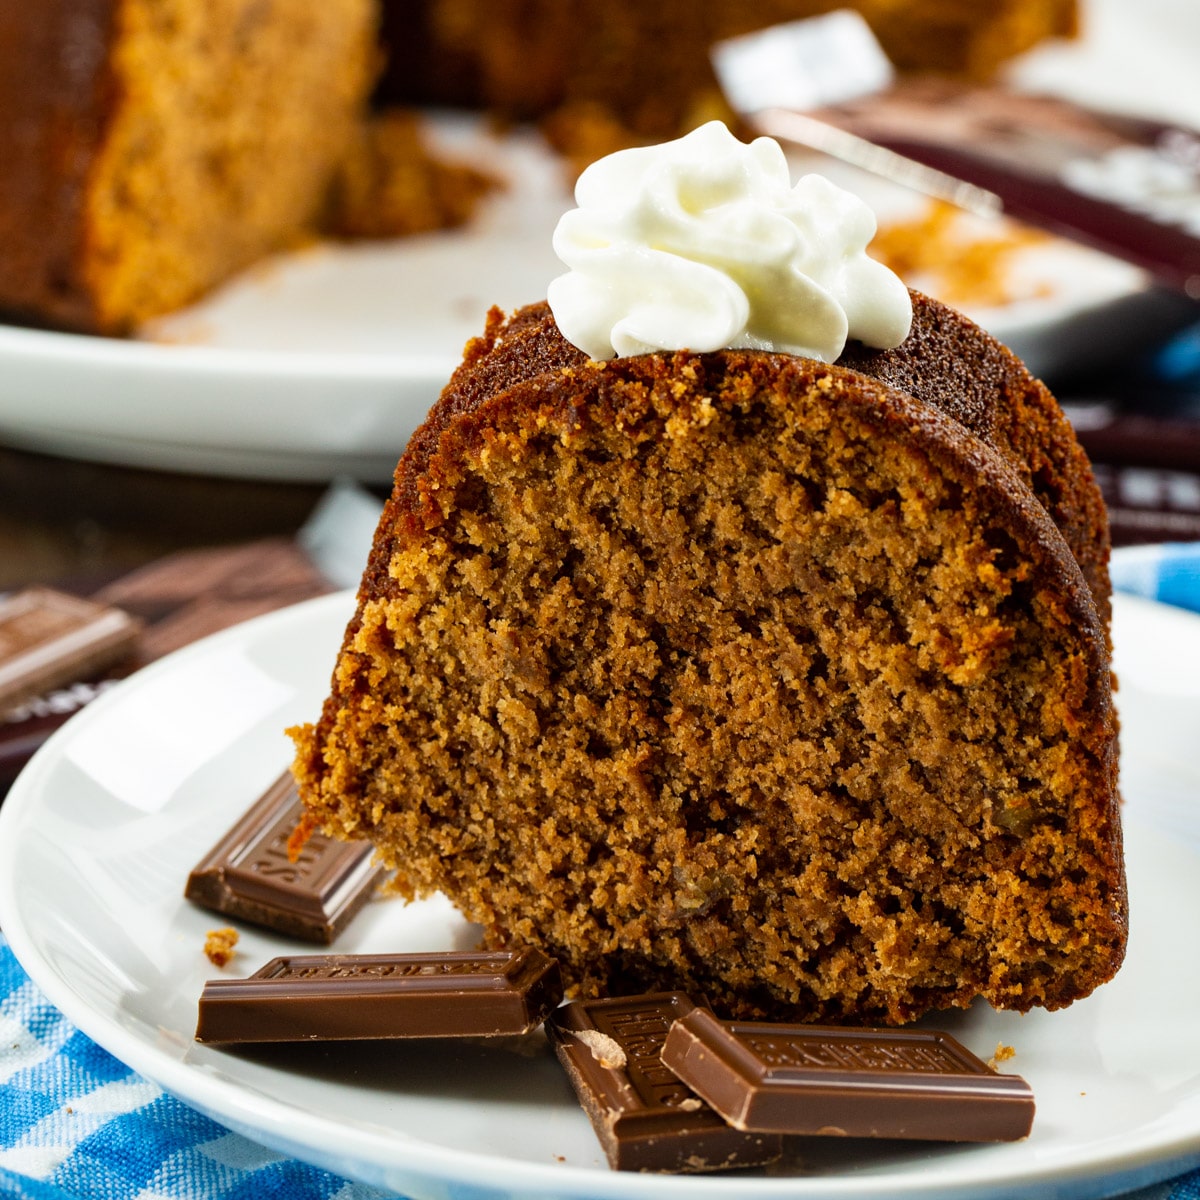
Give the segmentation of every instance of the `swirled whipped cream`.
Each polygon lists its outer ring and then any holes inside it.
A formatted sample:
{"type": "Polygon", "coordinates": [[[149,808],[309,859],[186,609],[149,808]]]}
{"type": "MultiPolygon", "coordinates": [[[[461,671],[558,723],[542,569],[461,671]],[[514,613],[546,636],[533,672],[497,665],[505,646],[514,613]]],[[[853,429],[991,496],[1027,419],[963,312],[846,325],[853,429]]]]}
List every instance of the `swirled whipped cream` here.
{"type": "Polygon", "coordinates": [[[553,248],[570,270],[551,282],[547,298],[563,336],[594,359],[685,349],[703,352],[726,348],[755,348],[836,361],[849,337],[878,348],[893,348],[906,338],[913,315],[908,291],[896,275],[864,253],[877,228],[874,214],[862,200],[818,175],[805,175],[793,186],[784,152],[777,142],[765,137],[743,144],[720,122],[710,122],[678,140],[658,146],[623,150],[593,163],[580,175],[575,192],[578,207],[562,216],[554,233],[553,248]]]}

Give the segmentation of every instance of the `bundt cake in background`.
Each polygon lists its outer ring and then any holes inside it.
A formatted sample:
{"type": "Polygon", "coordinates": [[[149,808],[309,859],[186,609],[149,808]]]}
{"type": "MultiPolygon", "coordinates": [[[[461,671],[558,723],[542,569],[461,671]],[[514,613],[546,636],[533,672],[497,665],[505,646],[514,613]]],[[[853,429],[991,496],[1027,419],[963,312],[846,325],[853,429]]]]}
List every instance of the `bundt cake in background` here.
{"type": "Polygon", "coordinates": [[[39,323],[110,332],[127,331],[146,318],[182,306],[247,265],[312,233],[377,73],[375,0],[48,0],[2,6],[0,30],[0,309],[39,323]]]}
{"type": "MultiPolygon", "coordinates": [[[[711,40],[837,7],[828,0],[562,3],[558,0],[49,0],[2,6],[0,22],[0,314],[30,323],[106,333],[130,332],[147,319],[186,304],[256,259],[313,235],[392,236],[456,224],[468,218],[490,181],[467,164],[444,163],[407,120],[369,119],[366,103],[386,63],[376,101],[469,104],[509,119],[537,118],[575,169],[601,153],[644,139],[678,135],[711,109],[716,95],[707,56],[711,40]]],[[[883,0],[856,0],[899,66],[981,74],[1039,39],[1073,30],[1074,0],[998,0],[983,10],[972,0],[899,5],[883,0]]]]}
{"type": "Polygon", "coordinates": [[[841,8],[858,9],[872,27],[893,63],[902,71],[939,71],[979,79],[991,77],[1002,63],[1047,38],[1077,34],[1077,0],[1000,0],[984,6],[973,0],[725,0],[519,0],[384,0],[384,31],[391,61],[381,85],[383,95],[406,102],[473,105],[520,119],[538,118],[566,106],[598,106],[621,122],[634,135],[659,139],[678,135],[712,112],[717,89],[709,61],[709,48],[715,41],[841,8]]]}
{"type": "Polygon", "coordinates": [[[1122,961],[1126,924],[1107,632],[1107,522],[1090,470],[1054,400],[1000,344],[932,300],[909,294],[861,254],[874,226],[864,207],[822,181],[789,185],[782,152],[763,140],[737,150],[708,127],[668,147],[626,151],[586,171],[555,242],[572,271],[551,286],[551,303],[492,317],[401,459],[320,718],[296,731],[296,775],[312,821],[333,834],[372,839],[409,897],[444,891],[495,947],[529,941],[556,957],[579,994],[681,988],[705,995],[720,1014],[894,1023],[981,997],[1002,1008],[1062,1007],[1109,978],[1122,961]]]}

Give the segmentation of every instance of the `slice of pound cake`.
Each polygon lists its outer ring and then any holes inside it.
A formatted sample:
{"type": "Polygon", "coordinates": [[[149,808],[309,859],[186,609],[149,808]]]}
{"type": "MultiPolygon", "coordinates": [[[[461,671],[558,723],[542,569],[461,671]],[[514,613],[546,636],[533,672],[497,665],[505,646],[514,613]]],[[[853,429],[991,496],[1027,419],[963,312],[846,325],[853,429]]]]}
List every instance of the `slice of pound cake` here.
{"type": "Polygon", "coordinates": [[[579,994],[683,987],[728,1016],[894,1022],[982,997],[1001,1008],[1059,1007],[1087,994],[1118,969],[1127,936],[1107,630],[1107,526],[1090,470],[1049,394],[1001,347],[958,315],[907,290],[863,254],[874,220],[859,202],[811,176],[792,187],[780,149],[708,126],[667,147],[623,152],[586,172],[555,242],[573,270],[551,287],[551,303],[492,318],[401,460],[321,717],[297,731],[297,777],[312,820],[332,833],[372,839],[409,896],[444,891],[494,946],[533,943],[558,959],[579,994]]]}

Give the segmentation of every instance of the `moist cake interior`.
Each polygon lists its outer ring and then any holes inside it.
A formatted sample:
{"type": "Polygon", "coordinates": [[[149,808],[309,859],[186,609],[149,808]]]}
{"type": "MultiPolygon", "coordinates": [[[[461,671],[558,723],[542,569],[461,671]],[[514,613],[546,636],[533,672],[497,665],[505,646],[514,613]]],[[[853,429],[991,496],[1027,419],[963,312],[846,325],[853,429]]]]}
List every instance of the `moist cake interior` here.
{"type": "Polygon", "coordinates": [[[1114,796],[1115,743],[1103,625],[1074,557],[1009,462],[942,413],[859,373],[786,356],[734,351],[579,363],[473,397],[468,368],[401,465],[321,723],[298,733],[301,788],[317,820],[349,836],[371,836],[410,895],[445,891],[497,946],[529,940],[559,958],[579,994],[688,988],[728,1015],[896,1021],[983,995],[1000,1007],[1062,1006],[1115,971],[1124,941],[1124,897],[1114,796]]]}

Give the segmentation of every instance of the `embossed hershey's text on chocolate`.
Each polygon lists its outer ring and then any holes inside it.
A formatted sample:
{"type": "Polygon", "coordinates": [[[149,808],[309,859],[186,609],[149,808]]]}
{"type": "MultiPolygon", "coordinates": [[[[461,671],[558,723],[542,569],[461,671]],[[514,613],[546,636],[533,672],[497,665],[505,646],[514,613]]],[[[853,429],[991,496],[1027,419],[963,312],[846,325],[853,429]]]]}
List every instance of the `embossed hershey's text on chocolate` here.
{"type": "Polygon", "coordinates": [[[257,979],[313,981],[328,980],[371,980],[404,979],[414,989],[439,987],[448,979],[456,979],[463,988],[501,988],[519,962],[508,952],[472,954],[437,954],[398,956],[376,955],[278,957],[256,974],[257,979]]]}
{"type": "Polygon", "coordinates": [[[610,999],[576,1001],[559,1008],[547,1026],[553,1045],[598,1136],[613,1169],[664,1172],[700,1172],[762,1164],[778,1159],[782,1147],[779,1137],[735,1131],[661,1062],[661,1050],[673,1022],[696,1006],[682,991],[610,999]]]}
{"type": "Polygon", "coordinates": [[[802,1039],[795,1037],[795,1026],[790,1031],[754,1033],[753,1026],[743,1026],[742,1043],[763,1065],[774,1068],[824,1069],[851,1072],[905,1072],[943,1074],[961,1074],[964,1068],[963,1047],[949,1043],[943,1034],[919,1041],[900,1040],[893,1034],[882,1034],[871,1037],[840,1030],[835,1037],[823,1037],[818,1033],[802,1039]]]}
{"type": "Polygon", "coordinates": [[[506,951],[396,954],[390,955],[306,955],[275,958],[249,978],[209,980],[200,998],[196,1040],[222,1044],[434,1037],[492,1037],[527,1033],[541,1023],[563,998],[559,964],[534,948],[506,951]]]}
{"type": "Polygon", "coordinates": [[[735,1128],[779,1133],[956,1141],[1009,1141],[1028,1136],[1034,1115],[1034,1099],[1028,1084],[1018,1076],[997,1074],[948,1034],[927,1030],[889,1030],[721,1021],[706,1010],[695,1009],[674,1022],[663,1047],[662,1060],[735,1128]]]}
{"type": "Polygon", "coordinates": [[[288,841],[304,813],[292,776],[287,771],[274,782],[190,873],[184,896],[203,907],[295,937],[324,944],[330,944],[369,899],[384,870],[373,862],[373,848],[367,841],[344,842],[317,832],[309,837],[294,860],[289,858],[288,841]]]}

